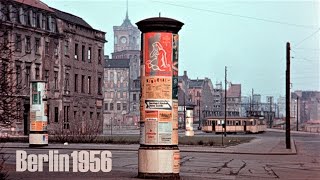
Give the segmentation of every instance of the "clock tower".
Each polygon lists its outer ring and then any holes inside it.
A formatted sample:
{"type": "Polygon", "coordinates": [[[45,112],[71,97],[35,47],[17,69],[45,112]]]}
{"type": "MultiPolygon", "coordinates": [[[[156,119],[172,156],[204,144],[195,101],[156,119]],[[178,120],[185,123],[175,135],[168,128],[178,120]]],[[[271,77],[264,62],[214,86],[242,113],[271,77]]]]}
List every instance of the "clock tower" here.
{"type": "Polygon", "coordinates": [[[121,26],[115,26],[113,27],[114,35],[114,52],[117,52],[127,50],[140,50],[140,32],[137,27],[132,25],[129,19],[128,14],[128,10],[127,8],[126,15],[126,16],[121,26]]]}

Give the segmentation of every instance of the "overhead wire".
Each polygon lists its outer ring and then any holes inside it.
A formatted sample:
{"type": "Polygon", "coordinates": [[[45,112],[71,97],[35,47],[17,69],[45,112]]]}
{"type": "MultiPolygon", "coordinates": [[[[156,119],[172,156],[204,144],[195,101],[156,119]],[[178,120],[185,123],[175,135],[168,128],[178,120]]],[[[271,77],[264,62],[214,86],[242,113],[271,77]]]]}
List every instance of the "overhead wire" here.
{"type": "Polygon", "coordinates": [[[223,15],[237,17],[241,18],[254,20],[258,21],[262,21],[264,22],[280,24],[285,25],[298,27],[302,28],[315,29],[315,26],[305,25],[290,23],[280,21],[269,19],[256,17],[243,15],[230,13],[223,12],[214,10],[199,8],[189,6],[178,4],[166,2],[154,0],[151,0],[152,2],[169,5],[178,7],[190,9],[207,12],[223,15]]]}

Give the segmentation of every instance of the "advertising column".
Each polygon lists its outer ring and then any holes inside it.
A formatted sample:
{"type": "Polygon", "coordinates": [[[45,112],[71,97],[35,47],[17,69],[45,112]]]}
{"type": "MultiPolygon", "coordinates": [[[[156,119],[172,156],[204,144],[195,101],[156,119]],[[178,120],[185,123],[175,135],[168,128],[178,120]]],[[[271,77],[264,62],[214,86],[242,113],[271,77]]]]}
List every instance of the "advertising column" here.
{"type": "Polygon", "coordinates": [[[194,136],[193,125],[193,107],[188,107],[187,105],[186,110],[186,126],[185,124],[186,128],[185,135],[188,136],[194,136]]]}
{"type": "Polygon", "coordinates": [[[140,139],[138,176],[141,178],[159,177],[174,178],[179,178],[180,166],[180,153],[178,147],[178,55],[179,37],[177,33],[184,24],[173,19],[158,17],[160,18],[151,18],[143,20],[137,23],[138,27],[142,33],[142,38],[141,84],[140,111],[140,139]]]}
{"type": "Polygon", "coordinates": [[[47,120],[47,97],[45,86],[45,81],[33,81],[31,82],[30,95],[30,127],[29,142],[29,146],[47,146],[48,144],[47,120]]]}

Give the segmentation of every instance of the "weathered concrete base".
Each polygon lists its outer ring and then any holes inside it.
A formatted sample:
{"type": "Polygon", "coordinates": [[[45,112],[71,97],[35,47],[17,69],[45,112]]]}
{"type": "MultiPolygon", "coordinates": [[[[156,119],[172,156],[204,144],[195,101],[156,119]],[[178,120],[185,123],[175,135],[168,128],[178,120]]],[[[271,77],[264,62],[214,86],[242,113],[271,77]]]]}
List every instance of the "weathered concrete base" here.
{"type": "Polygon", "coordinates": [[[180,166],[180,152],[177,146],[141,146],[138,151],[138,156],[139,160],[138,163],[138,167],[139,177],[144,178],[179,178],[180,166]]]}

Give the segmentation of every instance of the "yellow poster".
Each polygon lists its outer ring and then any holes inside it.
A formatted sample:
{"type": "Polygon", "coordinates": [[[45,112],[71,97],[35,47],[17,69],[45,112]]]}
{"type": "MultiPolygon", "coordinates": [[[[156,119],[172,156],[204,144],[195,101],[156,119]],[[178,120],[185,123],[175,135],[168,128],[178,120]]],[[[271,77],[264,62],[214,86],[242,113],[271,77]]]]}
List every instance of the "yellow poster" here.
{"type": "Polygon", "coordinates": [[[173,113],[172,121],[173,129],[178,129],[178,100],[173,100],[173,109],[172,113],[173,113]]]}
{"type": "Polygon", "coordinates": [[[159,111],[159,122],[171,122],[172,120],[172,111],[159,111]]]}
{"type": "Polygon", "coordinates": [[[145,97],[148,99],[171,99],[172,97],[172,77],[146,77],[143,79],[145,86],[145,97]]]}

